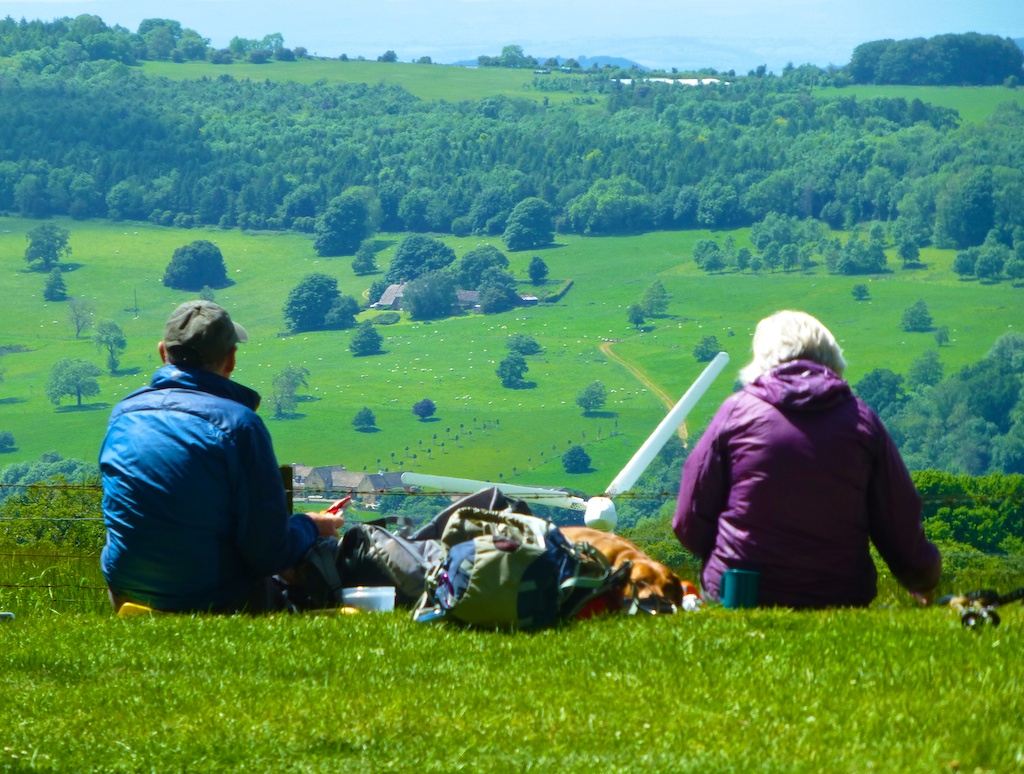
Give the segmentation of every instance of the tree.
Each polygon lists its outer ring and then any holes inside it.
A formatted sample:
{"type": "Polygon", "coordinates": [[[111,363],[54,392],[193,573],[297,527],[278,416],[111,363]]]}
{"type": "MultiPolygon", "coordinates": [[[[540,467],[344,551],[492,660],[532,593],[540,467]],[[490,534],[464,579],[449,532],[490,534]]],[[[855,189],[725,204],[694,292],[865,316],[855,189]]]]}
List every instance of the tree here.
{"type": "Polygon", "coordinates": [[[402,307],[408,311],[413,320],[422,320],[443,318],[453,313],[458,303],[458,296],[455,282],[450,273],[446,271],[435,271],[424,275],[406,284],[402,298],[402,307]]]}
{"type": "Polygon", "coordinates": [[[903,262],[904,269],[910,265],[917,263],[920,255],[920,251],[916,242],[910,239],[906,239],[898,243],[897,253],[903,262]]]}
{"type": "Polygon", "coordinates": [[[516,251],[532,249],[550,244],[554,237],[554,225],[551,207],[540,198],[530,197],[519,202],[512,210],[508,218],[503,236],[504,241],[509,250],[516,251]]]}
{"type": "Polygon", "coordinates": [[[656,280],[645,289],[640,305],[645,315],[650,317],[664,314],[668,306],[669,295],[661,282],[656,280]]]}
{"type": "Polygon", "coordinates": [[[355,317],[359,312],[361,308],[358,301],[353,296],[339,296],[324,317],[324,327],[328,329],[346,329],[354,327],[356,323],[355,317]]]}
{"type": "Polygon", "coordinates": [[[93,307],[85,300],[77,298],[71,298],[68,302],[67,312],[69,321],[75,329],[75,338],[78,339],[83,330],[91,327],[94,313],[93,307]]]}
{"type": "Polygon", "coordinates": [[[700,340],[693,350],[694,357],[700,362],[711,362],[722,349],[717,337],[710,335],[705,335],[700,340]]]}
{"type": "Polygon", "coordinates": [[[548,275],[549,271],[547,264],[538,256],[534,256],[531,260],[528,269],[528,274],[531,281],[534,285],[538,285],[543,284],[548,275]]]}
{"type": "Polygon", "coordinates": [[[949,343],[949,335],[948,326],[941,326],[935,329],[934,335],[938,347],[942,347],[949,343]]]}
{"type": "Polygon", "coordinates": [[[940,383],[943,377],[943,366],[937,351],[928,349],[910,364],[906,378],[907,386],[913,390],[934,386],[940,383]]]}
{"type": "Polygon", "coordinates": [[[914,304],[906,309],[903,314],[901,320],[901,326],[904,331],[911,332],[924,332],[931,331],[933,327],[933,320],[923,299],[920,299],[914,304]]]}
{"type": "Polygon", "coordinates": [[[562,455],[561,460],[564,469],[566,473],[572,474],[587,473],[590,469],[591,461],[590,457],[582,446],[573,445],[562,455]]]}
{"type": "Polygon", "coordinates": [[[71,254],[71,248],[69,244],[70,235],[69,231],[53,224],[44,224],[30,231],[26,235],[29,245],[25,252],[25,259],[31,269],[49,272],[66,257],[71,254]]]}
{"type": "Polygon", "coordinates": [[[974,271],[980,280],[996,280],[1002,275],[1009,253],[1006,247],[997,243],[989,244],[987,240],[985,245],[981,248],[979,257],[974,271]]]}
{"type": "Polygon", "coordinates": [[[444,268],[452,264],[456,258],[454,250],[438,240],[421,234],[412,234],[404,239],[397,249],[385,277],[389,283],[409,282],[424,275],[444,268]]]}
{"type": "Polygon", "coordinates": [[[716,241],[709,239],[700,239],[695,243],[692,255],[694,260],[698,267],[710,273],[724,268],[724,260],[721,255],[721,249],[716,241]]]}
{"type": "Polygon", "coordinates": [[[93,363],[83,359],[69,358],[63,358],[53,365],[45,387],[45,394],[53,404],[59,406],[61,399],[65,396],[74,396],[77,400],[77,405],[81,407],[83,397],[91,397],[99,394],[100,389],[96,377],[102,373],[100,368],[93,363]]]}
{"type": "Polygon", "coordinates": [[[627,316],[629,323],[638,329],[645,323],[645,318],[643,308],[640,304],[631,304],[627,311],[627,316]]]}
{"type": "Polygon", "coordinates": [[[314,248],[319,256],[347,255],[355,253],[363,241],[372,235],[380,221],[381,211],[379,199],[373,189],[363,186],[347,188],[342,194],[331,200],[323,214],[317,219],[314,230],[314,248]]]}
{"type": "Polygon", "coordinates": [[[424,420],[434,415],[436,411],[436,404],[430,398],[426,398],[413,404],[412,411],[413,413],[422,420],[424,420]]]}
{"type": "Polygon", "coordinates": [[[873,369],[854,385],[854,390],[858,396],[881,416],[885,417],[901,405],[905,397],[903,389],[904,377],[888,369],[873,369]]]}
{"type": "Polygon", "coordinates": [[[864,301],[870,299],[870,292],[866,284],[859,283],[853,286],[851,293],[855,300],[860,301],[864,301]]]}
{"type": "Polygon", "coordinates": [[[120,362],[120,356],[127,347],[126,338],[121,328],[113,320],[106,320],[99,323],[93,339],[98,349],[107,353],[107,366],[110,373],[114,374],[118,369],[120,362]]]}
{"type": "Polygon", "coordinates": [[[962,278],[974,275],[980,255],[980,250],[976,247],[972,247],[958,252],[955,257],[952,266],[952,271],[962,278]]]}
{"type": "Polygon", "coordinates": [[[376,261],[375,243],[373,239],[365,239],[360,245],[356,252],[352,265],[353,272],[357,275],[363,275],[372,274],[378,271],[378,267],[376,261]]]}
{"type": "Polygon", "coordinates": [[[313,273],[307,275],[290,291],[283,309],[283,313],[289,328],[293,332],[325,329],[327,316],[341,298],[336,279],[324,273],[313,273]]]}
{"type": "Polygon", "coordinates": [[[518,333],[514,333],[507,338],[505,344],[506,348],[511,352],[517,352],[523,356],[537,354],[541,351],[541,347],[534,337],[518,333]]]}
{"type": "Polygon", "coordinates": [[[180,290],[199,291],[205,286],[213,288],[224,288],[230,284],[223,256],[218,246],[207,240],[196,240],[175,250],[163,278],[163,284],[168,287],[180,290]]]}
{"type": "Polygon", "coordinates": [[[505,270],[510,266],[507,257],[500,251],[491,245],[482,245],[469,251],[463,256],[458,265],[458,281],[461,288],[471,290],[479,289],[483,275],[489,269],[494,268],[505,270]]]}
{"type": "Polygon", "coordinates": [[[744,271],[751,266],[752,260],[752,254],[748,247],[742,247],[737,250],[735,259],[736,267],[739,271],[744,271]]]}
{"type": "Polygon", "coordinates": [[[0,432],[0,453],[5,453],[13,450],[16,448],[16,444],[14,436],[10,431],[0,432]]]}
{"type": "Polygon", "coordinates": [[[1024,279],[1024,261],[1013,253],[1004,265],[1004,270],[1008,278],[1014,281],[1024,279]]]}
{"type": "Polygon", "coordinates": [[[64,301],[67,297],[67,289],[61,271],[59,267],[54,267],[47,277],[44,287],[43,293],[45,300],[55,302],[64,301]]]}
{"type": "Polygon", "coordinates": [[[398,59],[397,54],[392,50],[388,50],[383,54],[378,56],[376,61],[380,62],[395,63],[398,59]]]}
{"type": "Polygon", "coordinates": [[[993,176],[989,166],[981,166],[948,178],[943,189],[935,196],[935,238],[939,246],[954,246],[961,249],[981,244],[994,225],[995,209],[993,176]]]}
{"type": "Polygon", "coordinates": [[[358,430],[362,432],[366,432],[376,427],[376,419],[373,411],[367,407],[363,407],[357,412],[352,421],[353,426],[358,430]]]}
{"type": "Polygon", "coordinates": [[[479,287],[479,303],[482,312],[486,314],[498,313],[510,310],[518,305],[520,301],[514,277],[506,271],[496,266],[485,270],[481,279],[479,287]]]}
{"type": "Polygon", "coordinates": [[[305,367],[301,366],[290,365],[273,377],[271,398],[274,409],[274,416],[279,419],[295,411],[298,404],[297,390],[301,387],[308,388],[308,377],[310,373],[305,367]]]}
{"type": "Polygon", "coordinates": [[[585,414],[589,414],[602,408],[605,404],[607,400],[607,390],[600,381],[595,381],[582,389],[576,396],[576,404],[582,408],[585,414]]]}
{"type": "Polygon", "coordinates": [[[507,388],[513,388],[521,384],[525,375],[529,369],[524,357],[517,352],[512,352],[499,363],[496,373],[501,380],[502,385],[507,388]]]}
{"type": "Polygon", "coordinates": [[[355,356],[365,356],[382,353],[383,337],[370,320],[364,320],[357,328],[353,334],[349,347],[355,356]]]}

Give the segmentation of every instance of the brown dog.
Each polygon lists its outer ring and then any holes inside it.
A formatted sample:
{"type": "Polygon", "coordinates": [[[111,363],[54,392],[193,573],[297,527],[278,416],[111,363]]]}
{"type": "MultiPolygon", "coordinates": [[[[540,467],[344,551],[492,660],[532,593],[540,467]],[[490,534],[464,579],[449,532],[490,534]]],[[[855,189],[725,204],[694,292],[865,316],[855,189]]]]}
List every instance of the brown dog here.
{"type": "MultiPolygon", "coordinates": [[[[628,559],[632,564],[630,579],[638,599],[646,599],[652,597],[659,597],[670,602],[678,608],[682,605],[683,595],[699,593],[693,584],[682,580],[666,566],[651,558],[632,542],[620,536],[587,527],[572,526],[559,528],[572,543],[587,542],[606,557],[615,569],[628,559]]],[[[631,595],[627,588],[627,596],[631,595]]]]}

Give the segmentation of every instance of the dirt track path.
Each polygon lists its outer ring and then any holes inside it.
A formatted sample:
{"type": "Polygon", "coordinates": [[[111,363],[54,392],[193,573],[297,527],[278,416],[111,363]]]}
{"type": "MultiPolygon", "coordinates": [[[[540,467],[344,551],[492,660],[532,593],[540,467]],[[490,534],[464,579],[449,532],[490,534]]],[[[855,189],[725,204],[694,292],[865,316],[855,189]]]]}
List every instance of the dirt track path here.
{"type": "MultiPolygon", "coordinates": [[[[653,382],[637,365],[614,352],[612,348],[612,342],[604,341],[599,346],[600,351],[627,370],[635,378],[660,399],[667,409],[671,409],[677,402],[671,396],[653,382]]],[[[688,438],[688,434],[685,421],[679,427],[678,434],[684,441],[688,438]]]]}

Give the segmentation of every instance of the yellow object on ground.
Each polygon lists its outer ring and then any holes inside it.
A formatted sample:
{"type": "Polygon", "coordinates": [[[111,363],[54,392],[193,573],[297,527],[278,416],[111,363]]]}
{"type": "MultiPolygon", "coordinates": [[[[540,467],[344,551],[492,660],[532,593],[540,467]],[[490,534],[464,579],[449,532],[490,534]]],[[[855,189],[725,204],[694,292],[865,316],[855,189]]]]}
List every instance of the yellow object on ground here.
{"type": "Polygon", "coordinates": [[[116,616],[126,618],[147,615],[159,614],[159,611],[153,609],[147,606],[131,602],[126,602],[120,606],[116,616]]]}

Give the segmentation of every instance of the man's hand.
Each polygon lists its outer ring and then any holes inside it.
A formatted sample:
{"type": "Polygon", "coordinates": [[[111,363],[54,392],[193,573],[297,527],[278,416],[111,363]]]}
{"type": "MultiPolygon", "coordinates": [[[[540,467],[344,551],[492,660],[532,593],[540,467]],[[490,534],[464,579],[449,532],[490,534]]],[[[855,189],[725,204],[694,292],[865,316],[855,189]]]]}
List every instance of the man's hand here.
{"type": "Polygon", "coordinates": [[[340,512],[336,513],[318,512],[307,512],[306,514],[314,523],[317,527],[320,537],[337,537],[339,529],[344,525],[345,521],[343,514],[340,512]]]}

